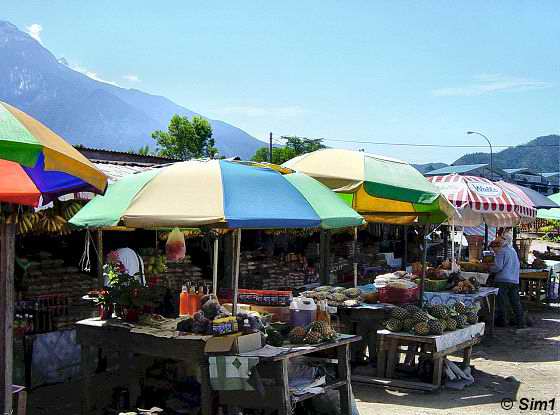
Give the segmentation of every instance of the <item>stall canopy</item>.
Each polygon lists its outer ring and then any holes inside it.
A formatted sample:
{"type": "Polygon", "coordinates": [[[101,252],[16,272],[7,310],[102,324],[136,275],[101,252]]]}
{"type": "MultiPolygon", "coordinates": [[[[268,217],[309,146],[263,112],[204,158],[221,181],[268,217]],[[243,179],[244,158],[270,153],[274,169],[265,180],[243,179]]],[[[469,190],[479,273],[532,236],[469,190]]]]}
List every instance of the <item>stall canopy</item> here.
{"type": "Polygon", "coordinates": [[[0,101],[0,177],[0,202],[37,206],[44,202],[48,202],[60,195],[78,191],[104,192],[107,185],[107,177],[96,168],[92,163],[73,147],[41,123],[16,108],[0,101]]]}
{"type": "Polygon", "coordinates": [[[440,194],[439,190],[429,182],[411,165],[403,161],[363,152],[341,149],[324,149],[299,156],[286,162],[282,166],[311,176],[335,191],[350,205],[370,222],[398,224],[410,224],[422,218],[435,222],[443,222],[454,210],[440,194]]]}
{"type": "MultiPolygon", "coordinates": [[[[550,209],[539,209],[538,212],[537,217],[542,219],[551,220],[560,220],[560,208],[554,208],[550,209]]],[[[555,194],[548,197],[551,200],[555,203],[560,204],[560,192],[555,194]]]]}
{"type": "Polygon", "coordinates": [[[453,219],[455,224],[465,226],[477,226],[483,223],[494,226],[512,226],[520,223],[534,221],[536,214],[536,209],[526,200],[485,178],[453,174],[444,176],[433,176],[428,179],[440,189],[445,196],[456,208],[458,212],[453,219]]]}
{"type": "Polygon", "coordinates": [[[357,226],[363,224],[363,218],[339,199],[334,193],[317,181],[300,173],[282,174],[270,168],[244,165],[236,162],[221,160],[197,160],[177,163],[128,176],[109,186],[106,194],[95,198],[70,220],[71,224],[83,227],[101,227],[121,225],[133,228],[178,227],[196,227],[201,226],[254,229],[321,227],[325,229],[357,226]]]}

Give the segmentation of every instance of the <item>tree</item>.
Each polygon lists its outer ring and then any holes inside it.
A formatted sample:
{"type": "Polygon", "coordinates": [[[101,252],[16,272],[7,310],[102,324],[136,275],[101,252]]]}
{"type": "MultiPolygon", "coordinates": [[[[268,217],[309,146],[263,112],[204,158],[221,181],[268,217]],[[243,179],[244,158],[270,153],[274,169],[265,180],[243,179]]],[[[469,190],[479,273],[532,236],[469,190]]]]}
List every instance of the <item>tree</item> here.
{"type": "Polygon", "coordinates": [[[186,116],[182,116],[175,114],[170,121],[167,132],[159,130],[152,132],[152,138],[156,141],[158,154],[165,157],[171,157],[183,160],[194,158],[214,158],[219,151],[214,147],[215,143],[212,137],[212,128],[209,122],[205,119],[199,116],[194,116],[190,121],[186,116]]]}
{"type": "MultiPolygon", "coordinates": [[[[323,139],[311,139],[303,137],[289,136],[291,137],[284,137],[287,141],[285,146],[281,147],[273,147],[272,152],[272,163],[277,164],[281,164],[299,155],[315,151],[326,147],[322,143],[323,139]]],[[[258,149],[252,159],[254,161],[262,162],[264,161],[269,162],[269,147],[263,147],[258,149]]]]}

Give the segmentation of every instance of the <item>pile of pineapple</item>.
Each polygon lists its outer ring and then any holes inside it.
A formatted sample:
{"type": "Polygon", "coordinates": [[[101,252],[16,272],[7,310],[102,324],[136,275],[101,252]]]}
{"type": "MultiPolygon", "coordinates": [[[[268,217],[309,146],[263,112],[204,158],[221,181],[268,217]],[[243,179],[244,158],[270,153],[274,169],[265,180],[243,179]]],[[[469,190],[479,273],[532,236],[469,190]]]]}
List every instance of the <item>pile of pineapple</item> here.
{"type": "Polygon", "coordinates": [[[453,331],[478,322],[478,313],[481,306],[477,303],[469,308],[463,302],[457,302],[453,306],[441,305],[436,305],[430,306],[423,310],[414,305],[408,305],[393,308],[391,312],[391,318],[385,321],[383,325],[388,330],[395,332],[408,332],[418,335],[439,335],[446,331],[453,331]]]}
{"type": "Polygon", "coordinates": [[[328,322],[324,321],[314,321],[306,327],[298,326],[294,327],[288,334],[288,341],[292,344],[315,344],[336,339],[337,335],[336,331],[332,328],[328,322]]]}

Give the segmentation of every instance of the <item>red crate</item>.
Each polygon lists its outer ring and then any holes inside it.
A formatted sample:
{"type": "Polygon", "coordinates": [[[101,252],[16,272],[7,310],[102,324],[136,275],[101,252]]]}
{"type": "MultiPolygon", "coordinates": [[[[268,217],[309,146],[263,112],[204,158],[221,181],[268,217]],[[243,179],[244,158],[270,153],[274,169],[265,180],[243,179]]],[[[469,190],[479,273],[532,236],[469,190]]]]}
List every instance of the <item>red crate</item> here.
{"type": "Polygon", "coordinates": [[[419,287],[404,289],[387,286],[385,287],[379,288],[379,302],[383,303],[396,304],[401,304],[414,303],[418,301],[419,295],[419,287]]]}

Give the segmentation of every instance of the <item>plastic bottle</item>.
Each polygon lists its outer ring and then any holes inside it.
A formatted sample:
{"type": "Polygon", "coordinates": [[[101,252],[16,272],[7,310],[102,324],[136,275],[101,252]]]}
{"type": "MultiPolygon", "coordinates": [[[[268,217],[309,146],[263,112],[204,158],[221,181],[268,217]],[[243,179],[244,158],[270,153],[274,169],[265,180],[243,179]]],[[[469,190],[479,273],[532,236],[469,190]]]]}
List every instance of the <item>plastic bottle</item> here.
{"type": "Polygon", "coordinates": [[[183,285],[182,287],[182,291],[180,295],[179,308],[179,314],[181,317],[185,316],[189,314],[189,298],[188,292],[187,285],[183,285]]]}
{"type": "Polygon", "coordinates": [[[188,295],[189,301],[189,311],[191,315],[194,315],[198,310],[198,300],[196,290],[196,286],[195,288],[194,284],[189,283],[188,291],[189,297],[188,295]]]}

